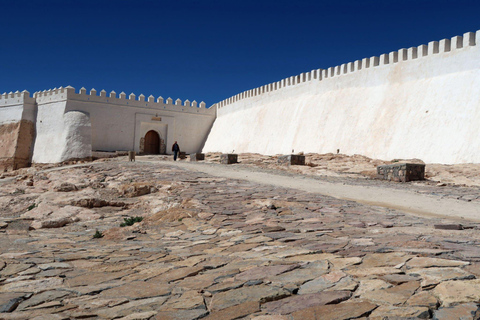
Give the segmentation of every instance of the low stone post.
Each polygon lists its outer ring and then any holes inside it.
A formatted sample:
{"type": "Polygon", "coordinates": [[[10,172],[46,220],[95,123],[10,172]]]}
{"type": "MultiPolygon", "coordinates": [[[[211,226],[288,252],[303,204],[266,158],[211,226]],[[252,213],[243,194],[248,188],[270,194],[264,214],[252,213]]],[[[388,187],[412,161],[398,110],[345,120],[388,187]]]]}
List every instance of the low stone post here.
{"type": "Polygon", "coordinates": [[[179,157],[178,155],[179,159],[185,159],[186,157],[186,152],[179,152],[179,157]]]}
{"type": "Polygon", "coordinates": [[[128,158],[130,162],[133,161],[135,161],[135,155],[136,155],[135,151],[128,151],[128,158]]]}
{"type": "Polygon", "coordinates": [[[205,160],[205,154],[201,153],[192,153],[194,154],[190,154],[190,161],[201,161],[205,160]]]}
{"type": "Polygon", "coordinates": [[[425,164],[401,163],[396,163],[396,164],[377,166],[377,178],[381,179],[394,181],[399,182],[406,182],[420,180],[424,180],[425,172],[425,164]]]}
{"type": "Polygon", "coordinates": [[[277,161],[279,163],[277,164],[286,165],[305,165],[305,156],[303,155],[296,155],[290,154],[292,155],[288,155],[280,156],[277,161]]]}
{"type": "Polygon", "coordinates": [[[220,157],[220,163],[225,164],[233,164],[238,163],[238,155],[236,154],[222,154],[220,157]]]}

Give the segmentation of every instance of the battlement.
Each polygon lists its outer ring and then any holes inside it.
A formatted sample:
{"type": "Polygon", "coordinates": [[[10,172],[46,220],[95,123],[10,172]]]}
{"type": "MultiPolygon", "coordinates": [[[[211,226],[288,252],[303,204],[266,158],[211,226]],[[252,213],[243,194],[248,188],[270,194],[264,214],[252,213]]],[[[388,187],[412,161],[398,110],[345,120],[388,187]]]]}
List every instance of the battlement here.
{"type": "Polygon", "coordinates": [[[30,96],[30,94],[27,90],[23,90],[22,92],[19,91],[7,93],[6,92],[0,95],[0,108],[15,105],[27,103],[33,104],[36,100],[34,98],[30,96]]]}
{"type": "Polygon", "coordinates": [[[69,86],[35,92],[33,96],[39,104],[46,104],[46,103],[66,100],[85,101],[96,103],[127,106],[181,112],[201,114],[215,115],[215,108],[206,108],[205,102],[201,102],[186,100],[182,103],[182,100],[176,99],[174,104],[172,98],[167,98],[165,102],[161,96],[156,99],[151,94],[146,100],[145,95],[141,94],[138,97],[133,93],[127,96],[125,92],[121,92],[118,97],[116,92],[112,90],[109,94],[104,90],[99,91],[99,95],[93,87],[87,94],[87,90],[83,87],[77,93],[73,87],[69,86]]]}
{"type": "Polygon", "coordinates": [[[407,49],[403,48],[390,53],[363,59],[324,69],[318,69],[296,75],[256,88],[248,90],[216,103],[211,107],[221,108],[241,100],[266,94],[270,92],[314,81],[320,81],[357,72],[361,72],[373,68],[400,63],[417,59],[424,59],[434,55],[444,54],[448,54],[458,50],[462,50],[480,43],[480,31],[475,32],[468,32],[461,36],[455,36],[450,39],[443,39],[439,41],[432,41],[425,45],[421,45],[407,49]]]}

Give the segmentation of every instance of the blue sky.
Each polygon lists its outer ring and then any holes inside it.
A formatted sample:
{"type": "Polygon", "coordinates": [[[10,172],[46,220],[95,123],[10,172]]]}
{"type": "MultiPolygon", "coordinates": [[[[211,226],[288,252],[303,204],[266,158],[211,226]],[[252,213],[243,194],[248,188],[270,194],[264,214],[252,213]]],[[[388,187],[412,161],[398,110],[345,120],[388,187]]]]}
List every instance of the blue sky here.
{"type": "Polygon", "coordinates": [[[325,68],[400,49],[418,45],[480,29],[480,1],[464,0],[449,1],[443,0],[330,0],[326,1],[242,0],[174,0],[170,1],[124,0],[97,0],[93,1],[47,0],[26,1],[18,0],[0,0],[3,15],[0,19],[0,93],[26,89],[31,92],[62,86],[73,85],[77,90],[82,86],[92,89],[150,95],[204,101],[207,106],[243,91],[314,69],[325,68]]]}

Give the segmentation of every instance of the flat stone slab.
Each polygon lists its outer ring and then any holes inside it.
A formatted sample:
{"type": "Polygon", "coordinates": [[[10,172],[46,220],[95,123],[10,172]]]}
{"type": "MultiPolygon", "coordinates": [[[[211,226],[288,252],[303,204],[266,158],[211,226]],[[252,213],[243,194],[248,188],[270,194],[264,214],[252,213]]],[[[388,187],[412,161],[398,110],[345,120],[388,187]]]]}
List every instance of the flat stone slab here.
{"type": "Polygon", "coordinates": [[[205,154],[203,153],[192,153],[194,154],[190,154],[190,161],[201,161],[205,160],[205,154]]]}
{"type": "Polygon", "coordinates": [[[301,294],[306,294],[319,292],[334,286],[338,282],[343,278],[347,276],[346,274],[341,271],[334,271],[323,275],[311,281],[307,282],[300,287],[298,293],[301,294]]]}
{"type": "Polygon", "coordinates": [[[231,320],[240,318],[256,312],[260,310],[260,306],[259,302],[255,301],[250,301],[237,305],[215,312],[211,313],[210,315],[202,319],[209,320],[231,320]]]}
{"type": "Polygon", "coordinates": [[[234,279],[244,281],[257,280],[264,279],[271,276],[275,276],[292,270],[299,267],[296,263],[291,265],[282,265],[270,266],[258,267],[247,270],[237,275],[234,279]]]}
{"type": "Polygon", "coordinates": [[[434,227],[435,229],[446,230],[464,230],[463,225],[459,224],[435,224],[434,227]]]}
{"type": "Polygon", "coordinates": [[[475,303],[465,303],[467,304],[462,304],[451,307],[445,308],[440,308],[434,311],[433,316],[433,320],[445,320],[468,319],[476,319],[478,315],[479,311],[479,306],[475,303]]]}
{"type": "Polygon", "coordinates": [[[318,319],[327,320],[344,320],[349,319],[358,318],[367,314],[377,307],[377,305],[367,302],[357,302],[351,303],[347,302],[345,303],[328,305],[320,306],[315,306],[298,311],[293,313],[292,316],[294,320],[314,320],[318,319]]]}
{"type": "Polygon", "coordinates": [[[352,292],[344,291],[330,291],[328,292],[323,292],[311,294],[305,294],[295,295],[276,301],[269,302],[263,305],[262,308],[265,311],[272,314],[290,314],[297,311],[310,307],[314,306],[330,304],[335,304],[346,300],[350,298],[352,292]]]}
{"type": "Polygon", "coordinates": [[[220,159],[220,163],[223,164],[233,164],[238,163],[238,155],[236,154],[221,154],[220,159]]]}
{"type": "Polygon", "coordinates": [[[305,165],[305,156],[303,155],[296,155],[290,154],[292,155],[288,155],[280,156],[277,161],[279,163],[277,164],[286,165],[305,165]]]}
{"type": "Polygon", "coordinates": [[[389,180],[399,182],[406,182],[420,180],[424,180],[425,172],[425,164],[401,163],[396,163],[396,164],[377,166],[377,178],[385,180],[389,180]]]}
{"type": "Polygon", "coordinates": [[[0,313],[5,313],[13,311],[24,299],[26,293],[3,293],[1,294],[0,295],[0,313]]]}
{"type": "Polygon", "coordinates": [[[370,314],[369,319],[373,320],[396,319],[429,319],[429,309],[426,307],[401,307],[385,306],[381,306],[376,309],[370,314]]]}
{"type": "Polygon", "coordinates": [[[424,257],[414,257],[405,264],[409,268],[420,268],[443,267],[459,267],[467,265],[471,264],[470,263],[465,261],[453,260],[442,259],[438,258],[424,257]]]}
{"type": "Polygon", "coordinates": [[[290,295],[289,292],[281,288],[274,287],[263,285],[254,286],[244,287],[237,289],[232,290],[225,292],[221,292],[215,295],[211,307],[211,311],[217,311],[240,304],[250,301],[258,301],[260,302],[272,300],[276,300],[290,295]]]}
{"type": "Polygon", "coordinates": [[[456,281],[449,281],[443,282],[437,285],[432,291],[433,295],[438,298],[441,303],[443,307],[448,307],[452,305],[463,303],[476,302],[480,300],[480,280],[476,280],[456,281]]]}

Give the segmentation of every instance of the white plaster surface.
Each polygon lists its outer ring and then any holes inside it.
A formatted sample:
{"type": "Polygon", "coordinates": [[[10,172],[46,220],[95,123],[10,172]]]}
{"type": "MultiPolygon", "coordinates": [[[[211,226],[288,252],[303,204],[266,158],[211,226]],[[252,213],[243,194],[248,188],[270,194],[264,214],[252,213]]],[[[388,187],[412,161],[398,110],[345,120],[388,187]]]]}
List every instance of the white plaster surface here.
{"type": "Polygon", "coordinates": [[[90,157],[92,156],[92,134],[90,118],[88,113],[77,111],[71,111],[63,114],[63,121],[65,126],[64,133],[63,131],[65,145],[61,157],[62,161],[70,159],[80,158],[79,159],[90,157]]]}
{"type": "Polygon", "coordinates": [[[88,95],[82,89],[78,95],[74,89],[68,87],[38,93],[34,96],[38,104],[38,110],[36,126],[36,138],[33,156],[33,162],[42,163],[60,162],[71,159],[90,157],[93,151],[125,151],[129,150],[140,151],[140,140],[150,130],[155,130],[166,143],[167,153],[171,153],[171,145],[177,140],[182,150],[188,153],[199,152],[204,144],[207,135],[215,118],[215,109],[205,109],[203,102],[198,108],[196,102],[191,103],[187,100],[183,106],[178,98],[176,106],[171,103],[163,103],[163,98],[156,102],[150,97],[146,102],[143,95],[138,96],[140,100],[136,100],[133,94],[130,99],[122,98],[116,98],[114,94],[108,97],[104,91],[100,92],[101,96],[97,96],[95,90],[91,90],[92,95],[88,95]]]}
{"type": "Polygon", "coordinates": [[[65,111],[66,101],[59,101],[38,106],[36,129],[36,138],[34,146],[32,161],[36,163],[55,163],[63,161],[62,156],[67,146],[65,139],[64,131],[70,129],[66,127],[63,118],[65,111]]]}
{"type": "MultiPolygon", "coordinates": [[[[232,103],[218,103],[217,118],[202,152],[251,152],[270,155],[297,152],[311,152],[324,153],[340,151],[345,154],[362,154],[377,159],[418,158],[430,163],[480,163],[480,135],[477,130],[480,122],[480,44],[416,58],[410,52],[410,60],[381,65],[374,67],[370,58],[370,68],[364,68],[354,71],[339,69],[339,74],[325,79],[326,71],[320,70],[321,81],[315,79],[246,98],[241,97],[251,95],[252,90],[235,96],[232,103]]],[[[294,77],[284,82],[299,81],[294,77]]],[[[274,85],[282,85],[283,80],[274,85]]]]}
{"type": "Polygon", "coordinates": [[[28,92],[24,91],[11,94],[0,95],[0,125],[10,123],[18,122],[21,120],[26,120],[30,121],[35,122],[36,113],[35,104],[35,99],[30,97],[28,92]]]}

